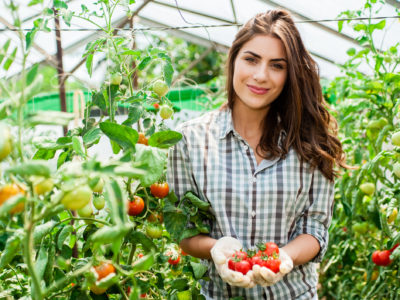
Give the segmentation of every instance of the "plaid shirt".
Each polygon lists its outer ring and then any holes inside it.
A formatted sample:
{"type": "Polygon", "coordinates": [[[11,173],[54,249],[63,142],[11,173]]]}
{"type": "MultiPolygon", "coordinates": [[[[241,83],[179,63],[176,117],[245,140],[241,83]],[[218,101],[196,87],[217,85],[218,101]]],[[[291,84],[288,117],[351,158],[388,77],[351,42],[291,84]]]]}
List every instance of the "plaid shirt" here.
{"type": "Polygon", "coordinates": [[[318,282],[316,263],[320,262],[326,250],[328,241],[328,229],[332,215],[334,191],[334,184],[328,180],[317,170],[312,171],[309,165],[301,162],[292,148],[285,159],[263,160],[258,166],[253,151],[248,144],[234,129],[230,109],[225,110],[209,112],[202,116],[179,125],[176,130],[183,134],[183,139],[170,150],[167,180],[169,184],[179,198],[188,190],[194,191],[200,198],[209,202],[216,219],[211,226],[210,236],[216,239],[226,236],[236,237],[243,245],[244,249],[253,248],[259,242],[274,241],[280,248],[301,234],[310,234],[319,241],[321,249],[319,254],[310,262],[296,267],[280,281],[272,286],[264,288],[259,286],[249,289],[232,287],[221,280],[212,261],[203,260],[208,266],[210,281],[202,281],[202,293],[212,299],[227,299],[241,296],[245,299],[317,299],[316,287],[318,282]]]}

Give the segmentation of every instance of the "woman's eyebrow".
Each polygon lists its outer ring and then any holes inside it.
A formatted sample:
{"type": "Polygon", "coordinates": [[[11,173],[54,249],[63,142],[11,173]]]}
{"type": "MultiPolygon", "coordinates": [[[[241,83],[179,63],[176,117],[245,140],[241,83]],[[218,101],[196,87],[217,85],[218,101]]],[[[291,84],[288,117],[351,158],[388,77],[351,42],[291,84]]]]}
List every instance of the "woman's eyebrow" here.
{"type": "MultiPolygon", "coordinates": [[[[261,57],[261,56],[249,50],[245,51],[242,53],[246,53],[250,54],[255,57],[260,59],[261,57]]],[[[283,61],[287,63],[287,60],[284,58],[274,58],[276,59],[272,59],[269,61],[275,62],[279,61],[283,61]]]]}

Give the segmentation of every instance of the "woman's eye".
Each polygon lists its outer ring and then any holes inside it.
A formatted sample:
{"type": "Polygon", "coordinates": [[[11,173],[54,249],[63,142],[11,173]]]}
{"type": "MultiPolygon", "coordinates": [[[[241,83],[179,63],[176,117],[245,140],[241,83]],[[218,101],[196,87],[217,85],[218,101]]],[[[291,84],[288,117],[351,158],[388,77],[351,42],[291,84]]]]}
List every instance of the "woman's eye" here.
{"type": "Polygon", "coordinates": [[[250,62],[255,62],[255,59],[251,57],[248,57],[244,59],[247,61],[250,62]]]}
{"type": "Polygon", "coordinates": [[[284,69],[284,66],[281,64],[273,64],[273,66],[272,64],[273,68],[277,69],[281,69],[279,70],[284,69]]]}

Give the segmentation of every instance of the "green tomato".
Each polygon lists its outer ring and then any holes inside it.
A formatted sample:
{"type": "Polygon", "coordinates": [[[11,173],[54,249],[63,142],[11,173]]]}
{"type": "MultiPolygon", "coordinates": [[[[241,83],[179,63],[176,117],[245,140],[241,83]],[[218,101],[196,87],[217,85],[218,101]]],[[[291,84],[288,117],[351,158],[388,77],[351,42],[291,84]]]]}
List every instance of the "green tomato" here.
{"type": "Polygon", "coordinates": [[[34,189],[37,195],[42,195],[46,194],[52,190],[54,185],[52,178],[48,178],[37,182],[34,186],[34,189]]]}
{"type": "Polygon", "coordinates": [[[369,226],[367,222],[360,222],[362,223],[357,223],[352,226],[353,229],[356,233],[363,234],[367,233],[369,229],[369,226]]]}
{"type": "Polygon", "coordinates": [[[11,153],[12,149],[12,141],[11,134],[9,128],[3,125],[0,125],[0,161],[2,161],[4,159],[11,153]]]}
{"type": "Polygon", "coordinates": [[[162,236],[163,229],[161,225],[162,224],[156,223],[148,223],[146,227],[146,233],[149,237],[154,239],[159,238],[162,236]]]}
{"type": "Polygon", "coordinates": [[[162,105],[160,109],[160,114],[161,118],[165,120],[166,119],[170,119],[173,114],[173,110],[170,106],[166,105],[162,105]]]}
{"type": "Polygon", "coordinates": [[[88,218],[92,216],[93,214],[93,209],[91,204],[90,202],[85,206],[77,210],[78,215],[83,218],[88,218]]]}
{"type": "Polygon", "coordinates": [[[153,91],[160,97],[161,97],[165,96],[168,92],[168,87],[166,83],[160,80],[157,80],[153,85],[153,91]]]}
{"type": "Polygon", "coordinates": [[[192,298],[192,294],[190,290],[184,290],[186,291],[181,291],[176,294],[177,295],[177,299],[180,300],[191,300],[192,298]]]}
{"type": "Polygon", "coordinates": [[[378,120],[372,120],[367,124],[367,128],[370,129],[380,129],[384,126],[382,126],[380,121],[378,120]]]}
{"type": "Polygon", "coordinates": [[[395,133],[392,136],[391,140],[393,145],[398,146],[400,146],[400,131],[395,133]]]}
{"type": "Polygon", "coordinates": [[[368,195],[372,195],[375,191],[375,186],[374,184],[370,182],[367,182],[360,185],[360,187],[361,191],[366,194],[368,195]]]}
{"type": "Polygon", "coordinates": [[[380,124],[381,128],[385,127],[388,123],[387,119],[386,119],[382,117],[383,118],[381,118],[378,120],[380,124]]]}
{"type": "Polygon", "coordinates": [[[102,178],[98,178],[98,180],[95,186],[91,186],[93,192],[98,193],[102,193],[103,191],[104,184],[104,180],[102,178]]]}
{"type": "Polygon", "coordinates": [[[93,200],[93,204],[96,209],[99,210],[103,209],[105,205],[105,200],[104,196],[100,195],[99,196],[95,196],[93,200]]]}
{"type": "Polygon", "coordinates": [[[110,81],[112,85],[120,85],[122,81],[122,75],[119,73],[114,73],[113,75],[112,73],[111,79],[110,81]]]}
{"type": "Polygon", "coordinates": [[[80,209],[86,206],[90,201],[92,197],[92,191],[88,185],[82,185],[69,192],[66,193],[63,197],[61,201],[61,202],[67,209],[76,210],[80,209]]]}
{"type": "Polygon", "coordinates": [[[400,163],[398,163],[396,162],[393,166],[393,172],[396,176],[400,178],[400,163]]]}

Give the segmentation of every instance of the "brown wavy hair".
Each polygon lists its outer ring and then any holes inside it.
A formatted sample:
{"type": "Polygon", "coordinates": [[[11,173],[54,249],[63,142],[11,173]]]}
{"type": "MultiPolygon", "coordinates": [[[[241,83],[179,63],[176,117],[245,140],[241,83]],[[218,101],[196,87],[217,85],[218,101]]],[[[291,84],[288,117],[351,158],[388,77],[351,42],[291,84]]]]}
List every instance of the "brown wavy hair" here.
{"type": "Polygon", "coordinates": [[[226,69],[227,75],[226,89],[227,89],[228,106],[232,111],[234,102],[236,96],[233,85],[234,64],[237,56],[242,46],[256,35],[268,35],[281,40],[287,53],[287,78],[283,90],[276,100],[272,102],[268,113],[263,122],[264,130],[256,151],[266,159],[285,158],[291,146],[295,149],[301,160],[309,163],[313,169],[318,168],[326,178],[332,181],[339,175],[334,169],[335,164],[341,167],[348,167],[345,163],[345,157],[341,143],[337,137],[337,123],[327,110],[327,104],[323,97],[319,77],[319,70],[316,63],[305,48],[299,33],[289,13],[285,10],[277,9],[258,14],[247,22],[238,32],[229,51],[226,69]],[[285,134],[278,146],[280,134],[283,129],[285,134]]]}

